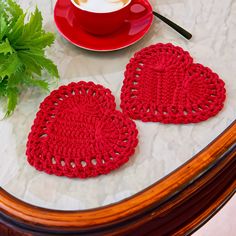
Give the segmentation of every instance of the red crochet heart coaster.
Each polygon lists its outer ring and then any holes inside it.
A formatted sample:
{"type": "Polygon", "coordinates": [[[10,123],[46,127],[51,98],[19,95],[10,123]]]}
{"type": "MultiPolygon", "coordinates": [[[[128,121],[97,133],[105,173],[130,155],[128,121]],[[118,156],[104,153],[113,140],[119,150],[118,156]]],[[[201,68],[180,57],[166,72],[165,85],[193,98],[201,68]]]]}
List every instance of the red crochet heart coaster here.
{"type": "Polygon", "coordinates": [[[194,64],[192,59],[188,52],[179,47],[169,44],[156,44],[143,49],[135,54],[127,66],[124,83],[122,88],[121,99],[121,107],[124,113],[128,114],[131,118],[141,120],[145,122],[149,121],[167,123],[190,123],[203,121],[217,114],[223,107],[223,103],[225,99],[225,92],[224,83],[217,74],[212,72],[210,69],[199,64],[194,64]]]}
{"type": "Polygon", "coordinates": [[[78,83],[72,83],[67,86],[62,86],[57,90],[53,91],[41,104],[35,120],[28,138],[26,155],[28,156],[28,162],[38,170],[43,171],[49,174],[54,174],[60,176],[86,178],[108,173],[112,170],[116,169],[128,161],[130,156],[133,155],[136,146],[138,142],[137,135],[138,134],[135,123],[126,116],[120,112],[115,110],[115,105],[114,98],[110,91],[99,85],[92,83],[80,82],[78,83]]]}

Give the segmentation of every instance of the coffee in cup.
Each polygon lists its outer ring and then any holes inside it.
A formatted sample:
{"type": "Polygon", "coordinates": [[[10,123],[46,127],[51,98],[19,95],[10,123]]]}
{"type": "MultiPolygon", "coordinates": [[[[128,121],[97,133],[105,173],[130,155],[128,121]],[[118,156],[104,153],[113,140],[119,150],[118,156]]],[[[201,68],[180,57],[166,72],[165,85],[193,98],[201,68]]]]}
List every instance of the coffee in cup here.
{"type": "Polygon", "coordinates": [[[130,0],[74,0],[74,1],[81,9],[92,12],[96,12],[100,13],[111,12],[116,11],[124,7],[130,0]]]}

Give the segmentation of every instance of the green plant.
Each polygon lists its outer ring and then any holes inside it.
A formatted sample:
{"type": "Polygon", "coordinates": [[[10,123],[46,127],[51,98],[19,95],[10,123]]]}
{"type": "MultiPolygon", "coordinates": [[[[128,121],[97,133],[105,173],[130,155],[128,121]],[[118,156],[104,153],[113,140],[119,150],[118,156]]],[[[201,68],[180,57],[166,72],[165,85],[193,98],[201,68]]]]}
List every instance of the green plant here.
{"type": "Polygon", "coordinates": [[[24,21],[27,13],[23,11],[17,3],[12,0],[0,0],[0,99],[6,99],[7,101],[6,116],[10,116],[16,107],[19,95],[23,89],[29,86],[37,86],[45,90],[48,90],[48,81],[41,79],[43,70],[45,71],[52,77],[59,78],[58,70],[54,63],[45,56],[45,48],[53,43],[55,38],[54,34],[44,31],[42,27],[42,16],[37,7],[30,16],[28,22],[24,21]]]}

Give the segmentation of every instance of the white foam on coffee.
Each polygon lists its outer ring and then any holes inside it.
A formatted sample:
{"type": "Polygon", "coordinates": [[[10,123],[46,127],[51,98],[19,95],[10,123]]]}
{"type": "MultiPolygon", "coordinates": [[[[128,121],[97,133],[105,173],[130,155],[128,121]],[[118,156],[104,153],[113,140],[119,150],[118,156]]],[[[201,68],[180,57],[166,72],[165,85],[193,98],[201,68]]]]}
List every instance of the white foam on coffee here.
{"type": "Polygon", "coordinates": [[[118,10],[124,7],[124,3],[122,1],[116,0],[88,0],[86,1],[80,1],[79,7],[82,9],[93,12],[103,13],[106,12],[110,12],[118,10]]]}

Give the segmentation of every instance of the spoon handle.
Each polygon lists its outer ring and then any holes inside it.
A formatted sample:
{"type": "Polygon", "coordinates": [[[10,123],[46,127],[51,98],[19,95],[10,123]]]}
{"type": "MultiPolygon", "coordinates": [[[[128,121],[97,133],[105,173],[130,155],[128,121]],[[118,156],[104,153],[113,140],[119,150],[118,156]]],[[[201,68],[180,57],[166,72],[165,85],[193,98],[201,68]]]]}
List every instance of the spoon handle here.
{"type": "Polygon", "coordinates": [[[174,29],[183,36],[187,39],[190,40],[192,38],[192,34],[187,31],[178,25],[171,21],[165,17],[154,11],[153,10],[153,14],[168,25],[174,29]]]}

